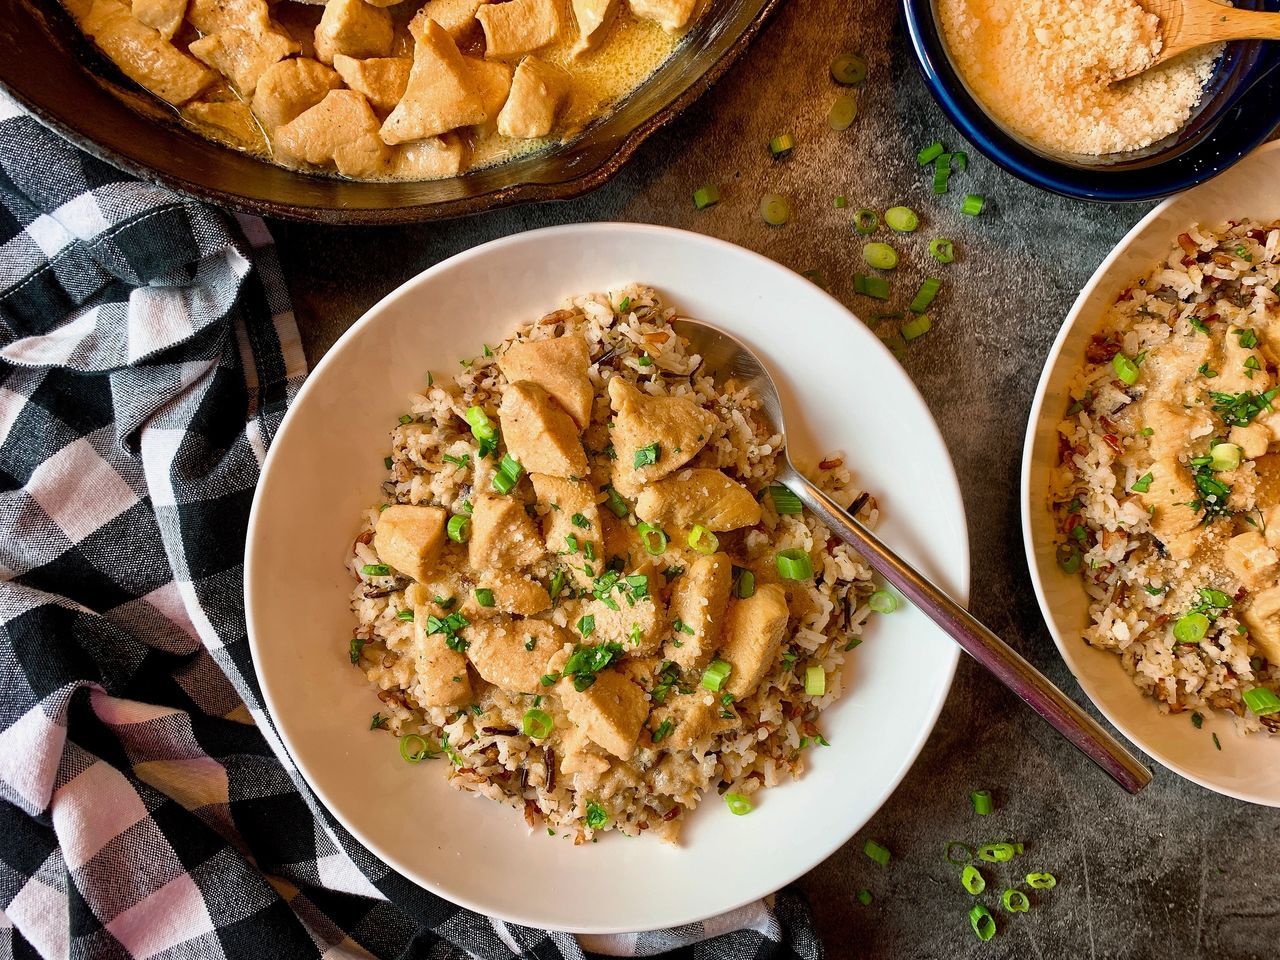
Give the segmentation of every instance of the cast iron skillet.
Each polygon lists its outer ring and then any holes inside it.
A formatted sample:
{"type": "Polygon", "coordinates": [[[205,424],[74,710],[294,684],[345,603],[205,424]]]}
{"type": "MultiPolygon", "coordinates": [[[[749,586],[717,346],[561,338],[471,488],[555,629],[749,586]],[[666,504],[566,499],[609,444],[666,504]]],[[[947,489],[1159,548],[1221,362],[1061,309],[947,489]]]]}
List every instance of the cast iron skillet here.
{"type": "Polygon", "coordinates": [[[495,167],[446,180],[398,183],[354,182],[293,172],[207,141],[178,124],[158,101],[141,94],[93,49],[56,0],[0,0],[0,85],[52,128],[89,152],[134,175],[163,184],[203,200],[246,212],[298,220],[348,224],[390,224],[450,218],[523,202],[573,198],[596,187],[615,174],[647,136],[679,114],[712,85],[739,56],[782,0],[716,0],[673,57],[610,113],[563,146],[495,167]]]}

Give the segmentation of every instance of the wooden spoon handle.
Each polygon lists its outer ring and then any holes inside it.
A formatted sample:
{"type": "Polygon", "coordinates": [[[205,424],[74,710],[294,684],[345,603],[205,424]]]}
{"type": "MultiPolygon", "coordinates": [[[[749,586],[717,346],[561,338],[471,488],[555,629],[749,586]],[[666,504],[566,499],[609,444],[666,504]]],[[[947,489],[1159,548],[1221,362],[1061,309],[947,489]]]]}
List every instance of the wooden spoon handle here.
{"type": "Polygon", "coordinates": [[[1174,31],[1166,32],[1166,43],[1160,59],[1166,59],[1203,44],[1242,39],[1280,39],[1280,13],[1273,13],[1239,9],[1206,0],[1184,0],[1181,11],[1181,20],[1174,31]]]}

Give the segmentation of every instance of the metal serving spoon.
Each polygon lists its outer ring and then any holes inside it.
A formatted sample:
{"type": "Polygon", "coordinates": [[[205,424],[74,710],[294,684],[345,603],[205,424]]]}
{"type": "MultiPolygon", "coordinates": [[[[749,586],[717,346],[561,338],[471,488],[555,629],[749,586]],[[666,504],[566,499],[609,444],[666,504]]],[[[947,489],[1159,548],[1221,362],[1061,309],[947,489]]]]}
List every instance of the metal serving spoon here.
{"type": "Polygon", "coordinates": [[[1280,14],[1233,8],[1212,0],[1138,0],[1145,9],[1160,19],[1161,49],[1151,61],[1140,68],[1111,78],[1114,83],[1144,72],[1198,46],[1239,39],[1280,39],[1280,14]]]}
{"type": "MultiPolygon", "coordinates": [[[[1136,793],[1150,782],[1153,774],[1131,753],[1014,650],[884,544],[849,513],[796,469],[784,444],[782,469],[778,480],[796,494],[806,507],[863,557],[878,573],[936,622],[958,644],[1129,792],[1136,793]]],[[[719,380],[731,377],[758,397],[771,430],[786,437],[781,401],[771,376],[755,355],[737,339],[697,320],[677,319],[672,324],[676,332],[689,341],[690,351],[702,355],[702,368],[719,380]]]]}

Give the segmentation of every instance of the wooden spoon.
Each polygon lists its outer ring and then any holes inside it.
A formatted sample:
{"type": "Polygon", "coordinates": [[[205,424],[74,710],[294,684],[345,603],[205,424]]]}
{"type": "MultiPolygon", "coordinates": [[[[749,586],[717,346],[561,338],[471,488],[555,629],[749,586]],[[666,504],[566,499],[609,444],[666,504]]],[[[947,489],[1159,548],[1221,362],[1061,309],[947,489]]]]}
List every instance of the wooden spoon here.
{"type": "Polygon", "coordinates": [[[1115,82],[1146,71],[1198,46],[1239,39],[1280,39],[1280,14],[1237,9],[1211,0],[1138,0],[1145,9],[1159,17],[1162,44],[1160,50],[1151,62],[1126,74],[1114,76],[1115,82]]]}

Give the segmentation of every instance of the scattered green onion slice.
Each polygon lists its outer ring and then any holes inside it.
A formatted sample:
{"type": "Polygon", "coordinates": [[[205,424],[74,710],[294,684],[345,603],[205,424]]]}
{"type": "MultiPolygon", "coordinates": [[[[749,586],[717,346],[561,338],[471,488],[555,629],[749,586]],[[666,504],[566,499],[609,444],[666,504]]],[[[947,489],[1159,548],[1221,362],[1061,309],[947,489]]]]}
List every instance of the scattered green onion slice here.
{"type": "Polygon", "coordinates": [[[864,235],[869,235],[875,232],[879,226],[879,217],[876,212],[867,208],[862,208],[855,213],[854,218],[854,227],[857,232],[864,235]]]}
{"type": "Polygon", "coordinates": [[[993,812],[994,806],[992,795],[988,789],[971,792],[970,797],[975,813],[984,816],[991,814],[993,812]]]}
{"type": "Polygon", "coordinates": [[[606,810],[597,801],[590,801],[586,806],[586,810],[585,821],[587,826],[592,829],[599,829],[607,825],[609,821],[609,816],[606,810]]]}
{"type": "Polygon", "coordinates": [[[974,932],[981,941],[985,942],[990,940],[996,934],[996,922],[987,908],[980,904],[972,906],[969,912],[969,919],[974,932]]]}
{"type": "Polygon", "coordinates": [[[1112,366],[1117,378],[1127,385],[1131,386],[1137,383],[1139,376],[1139,369],[1136,363],[1123,353],[1117,353],[1112,359],[1112,366]]]}
{"type": "Polygon", "coordinates": [[[769,488],[770,495],[776,512],[781,515],[797,515],[802,513],[802,505],[799,497],[786,487],[781,485],[774,485],[769,488]]]}
{"type": "Polygon", "coordinates": [[[760,202],[760,214],[766,223],[772,226],[784,226],[791,218],[791,208],[789,200],[783,195],[770,193],[763,196],[760,202]]]}
{"type": "Polygon", "coordinates": [[[924,279],[918,291],[908,307],[911,312],[920,314],[926,312],[940,290],[942,285],[941,281],[935,278],[929,277],[924,279]]]}
{"type": "Polygon", "coordinates": [[[1198,612],[1183,615],[1175,624],[1173,632],[1175,640],[1181,644],[1196,644],[1202,642],[1208,631],[1210,622],[1205,614],[1198,612]]]}
{"type": "Polygon", "coordinates": [[[798,548],[790,548],[778,552],[776,556],[776,565],[779,575],[784,579],[800,581],[809,579],[813,577],[813,569],[812,562],[807,552],[798,548]]]}
{"type": "Polygon", "coordinates": [[[1002,895],[1001,901],[1005,910],[1010,913],[1027,912],[1030,906],[1030,902],[1026,895],[1018,890],[1010,888],[1005,890],[1002,895]]]}
{"type": "Polygon", "coordinates": [[[487,608],[495,607],[495,596],[493,590],[488,588],[477,588],[474,593],[475,599],[478,605],[487,608]]]}
{"type": "Polygon", "coordinates": [[[525,735],[538,740],[544,739],[551,735],[554,729],[554,723],[550,714],[540,709],[535,708],[525,712],[522,719],[522,730],[525,735]]]}
{"type": "Polygon", "coordinates": [[[967,892],[975,896],[979,895],[985,890],[986,884],[985,878],[977,868],[971,865],[966,865],[963,869],[961,876],[961,882],[967,892]]]}
{"type": "Polygon", "coordinates": [[[888,849],[873,839],[868,839],[864,845],[864,853],[881,867],[885,867],[890,862],[891,854],[888,849]]]}
{"type": "Polygon", "coordinates": [[[1072,574],[1079,572],[1082,562],[1082,556],[1080,552],[1074,545],[1065,543],[1058,546],[1056,553],[1058,565],[1065,573],[1072,574]]]}
{"type": "Polygon", "coordinates": [[[855,274],[854,279],[854,289],[855,293],[882,300],[888,300],[890,296],[891,286],[889,281],[880,277],[855,274]]]}
{"type": "Polygon", "coordinates": [[[984,208],[985,204],[985,198],[980,195],[974,194],[970,194],[965,197],[960,211],[964,214],[971,216],[978,216],[984,208]]]}
{"type": "Polygon", "coordinates": [[[1266,716],[1280,711],[1280,697],[1268,688],[1262,687],[1257,687],[1244,691],[1243,698],[1246,705],[1257,717],[1266,716]]]}
{"type": "Polygon", "coordinates": [[[478,439],[493,439],[496,435],[496,429],[483,409],[478,406],[472,406],[465,411],[465,419],[471,427],[472,434],[478,439]]]}
{"type": "Polygon", "coordinates": [[[625,500],[613,486],[607,487],[608,497],[606,504],[608,508],[614,515],[620,519],[625,518],[630,512],[630,508],[625,500]]]}
{"type": "Polygon", "coordinates": [[[715,658],[704,671],[700,681],[702,687],[713,692],[719,692],[733,668],[728,662],[715,658]]]}
{"type": "Polygon", "coordinates": [[[1055,887],[1057,882],[1053,874],[1045,872],[1028,873],[1025,878],[1026,884],[1034,889],[1051,889],[1055,887]]]}
{"type": "Polygon", "coordinates": [[[901,333],[904,339],[909,342],[922,336],[931,330],[932,325],[931,320],[927,315],[921,314],[904,323],[901,328],[901,333]]]}
{"type": "Polygon", "coordinates": [[[784,133],[772,138],[769,143],[769,150],[774,159],[782,159],[790,155],[796,144],[794,136],[788,133],[784,133]]]}
{"type": "Polygon", "coordinates": [[[878,590],[873,593],[868,600],[868,605],[874,612],[882,614],[888,614],[894,612],[897,608],[897,599],[892,593],[886,590],[878,590]]]}
{"type": "Polygon", "coordinates": [[[810,696],[822,697],[826,691],[826,675],[824,669],[818,665],[813,665],[806,668],[805,681],[805,693],[810,696]]]}
{"type": "Polygon", "coordinates": [[[427,740],[418,734],[408,734],[400,738],[399,745],[400,754],[405,761],[415,764],[428,757],[431,753],[430,747],[427,740]]]}
{"type": "Polygon", "coordinates": [[[917,163],[921,166],[926,166],[934,161],[944,153],[944,148],[941,142],[936,141],[917,153],[917,163]]]}
{"type": "Polygon", "coordinates": [[[941,195],[949,192],[949,178],[951,174],[950,160],[952,155],[943,152],[934,160],[934,174],[933,191],[935,195],[941,195]]]}
{"type": "Polygon", "coordinates": [[[951,154],[951,162],[953,170],[963,172],[967,170],[967,154],[960,151],[956,151],[951,154]]]}
{"type": "Polygon", "coordinates": [[[896,232],[903,233],[910,233],[915,231],[919,224],[919,216],[911,209],[904,206],[896,206],[888,209],[885,213],[884,219],[887,226],[896,232]]]}
{"type": "Polygon", "coordinates": [[[491,481],[494,489],[501,494],[507,494],[516,486],[516,480],[508,475],[499,471],[494,474],[491,481]]]}
{"type": "Polygon", "coordinates": [[[414,610],[410,609],[397,611],[396,619],[403,622],[413,622],[415,618],[414,610]]]}
{"type": "Polygon", "coordinates": [[[827,119],[828,124],[831,129],[838,132],[846,131],[853,123],[857,117],[858,107],[856,99],[851,96],[843,95],[836,98],[829,109],[827,119]]]}
{"type": "Polygon", "coordinates": [[[755,576],[753,571],[743,569],[739,575],[735,589],[735,594],[738,599],[748,599],[754,595],[755,591],[755,576]]]}
{"type": "Polygon", "coordinates": [[[880,242],[874,242],[863,245],[863,256],[866,263],[873,268],[884,270],[890,270],[896,268],[898,261],[898,255],[894,248],[888,244],[880,242]]]}
{"type": "Polygon", "coordinates": [[[465,543],[469,540],[471,522],[470,518],[462,515],[455,515],[450,517],[446,528],[448,537],[452,540],[458,543],[465,543]]]}
{"type": "Polygon", "coordinates": [[[1210,461],[1209,465],[1212,470],[1219,472],[1233,470],[1239,467],[1242,459],[1243,452],[1241,447],[1233,443],[1224,442],[1214,444],[1210,450],[1210,461]]]}
{"type": "Polygon", "coordinates": [[[388,565],[384,564],[367,564],[361,567],[362,574],[369,577],[378,577],[390,575],[390,569],[388,565]]]}
{"type": "Polygon", "coordinates": [[[658,556],[665,552],[669,543],[667,534],[659,527],[645,523],[639,523],[636,529],[645,550],[650,556],[658,556]]]}
{"type": "Polygon", "coordinates": [[[717,551],[719,544],[718,537],[705,527],[699,524],[694,526],[690,532],[687,539],[688,546],[701,554],[708,555],[717,551]]]}
{"type": "Polygon", "coordinates": [[[753,808],[751,801],[744,795],[739,793],[725,793],[725,800],[730,812],[736,816],[742,816],[751,812],[753,808]]]}
{"type": "Polygon", "coordinates": [[[720,194],[718,186],[714,184],[706,184],[695,189],[693,196],[696,209],[703,210],[715,205],[720,201],[720,194]]]}
{"type": "Polygon", "coordinates": [[[976,853],[973,847],[961,841],[951,841],[947,843],[944,853],[944,859],[949,863],[953,865],[963,865],[972,861],[976,853]],[[954,854],[958,851],[964,858],[959,860],[954,854]]]}
{"type": "Polygon", "coordinates": [[[929,252],[937,261],[946,264],[952,263],[955,258],[955,250],[953,241],[944,237],[933,238],[929,245],[929,252]]]}
{"type": "Polygon", "coordinates": [[[1006,862],[1012,859],[1016,854],[1016,849],[1013,844],[1004,842],[981,845],[977,851],[979,859],[988,862],[1006,862]]]}
{"type": "Polygon", "coordinates": [[[864,82],[868,72],[868,66],[864,58],[855,53],[845,53],[834,58],[830,65],[830,73],[833,80],[837,83],[844,86],[855,86],[864,82]]]}

